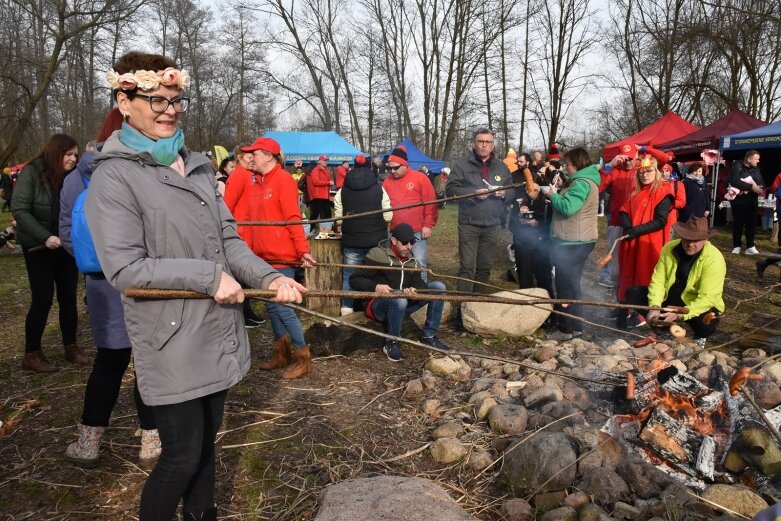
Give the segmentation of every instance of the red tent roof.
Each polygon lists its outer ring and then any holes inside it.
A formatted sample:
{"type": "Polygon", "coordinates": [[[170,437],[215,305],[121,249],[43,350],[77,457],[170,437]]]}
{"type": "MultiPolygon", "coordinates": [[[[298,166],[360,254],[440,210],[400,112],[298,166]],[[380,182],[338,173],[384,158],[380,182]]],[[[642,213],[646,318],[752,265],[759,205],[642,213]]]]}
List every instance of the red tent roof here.
{"type": "Polygon", "coordinates": [[[703,149],[719,149],[719,137],[760,128],[768,124],[754,117],[739,110],[732,110],[728,114],[709,125],[701,129],[681,137],[656,146],[665,151],[673,152],[678,159],[694,159],[698,158],[703,149]]]}
{"type": "Polygon", "coordinates": [[[637,133],[622,140],[606,145],[603,151],[603,157],[605,161],[609,161],[619,153],[620,146],[625,143],[630,143],[638,145],[648,145],[657,146],[661,143],[667,142],[689,134],[699,129],[699,127],[688,122],[672,111],[668,111],[663,117],[637,133]]]}

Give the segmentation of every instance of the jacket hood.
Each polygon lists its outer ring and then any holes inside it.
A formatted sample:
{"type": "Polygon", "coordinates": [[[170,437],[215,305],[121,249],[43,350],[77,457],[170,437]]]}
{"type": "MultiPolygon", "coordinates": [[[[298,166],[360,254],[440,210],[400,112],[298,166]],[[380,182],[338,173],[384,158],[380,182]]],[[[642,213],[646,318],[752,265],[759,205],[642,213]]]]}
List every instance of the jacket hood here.
{"type": "Polygon", "coordinates": [[[378,264],[392,266],[403,266],[407,267],[418,268],[419,264],[412,251],[406,261],[402,261],[399,257],[396,256],[392,249],[390,239],[383,239],[377,246],[368,252],[367,257],[378,264]]]}
{"type": "MultiPolygon", "coordinates": [[[[138,162],[148,166],[159,166],[154,160],[148,152],[138,152],[128,147],[120,141],[119,136],[120,131],[117,130],[103,143],[101,148],[94,154],[92,168],[93,170],[97,168],[101,162],[111,159],[119,158],[138,162]]],[[[192,153],[184,146],[180,151],[188,171],[204,164],[209,164],[210,162],[203,154],[192,153]]]]}
{"type": "Polygon", "coordinates": [[[95,152],[90,150],[87,150],[80,156],[79,161],[75,170],[73,171],[78,171],[79,174],[89,178],[91,177],[93,170],[93,160],[95,152]]]}
{"type": "Polygon", "coordinates": [[[357,167],[348,172],[345,178],[344,186],[352,190],[357,191],[365,190],[378,184],[377,178],[372,170],[366,167],[357,167]]]}
{"type": "Polygon", "coordinates": [[[601,181],[601,177],[597,166],[593,164],[576,172],[570,179],[575,179],[582,178],[592,180],[598,187],[601,181]]]}

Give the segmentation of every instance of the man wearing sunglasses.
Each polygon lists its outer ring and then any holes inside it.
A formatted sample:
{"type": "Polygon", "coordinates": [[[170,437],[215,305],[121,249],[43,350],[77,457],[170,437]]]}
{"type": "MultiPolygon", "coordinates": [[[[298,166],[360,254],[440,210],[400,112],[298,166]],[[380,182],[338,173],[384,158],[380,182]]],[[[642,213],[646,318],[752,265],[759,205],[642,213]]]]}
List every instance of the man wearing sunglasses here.
{"type": "MultiPolygon", "coordinates": [[[[407,152],[405,146],[399,145],[391,153],[385,163],[386,170],[389,174],[383,182],[383,187],[387,193],[394,208],[401,206],[423,202],[437,200],[433,185],[426,175],[409,167],[407,152]]],[[[412,250],[421,267],[427,267],[428,250],[427,245],[433,228],[437,223],[439,211],[438,205],[426,205],[400,210],[394,210],[392,220],[390,224],[391,228],[401,223],[406,223],[413,229],[416,240],[412,250]]],[[[425,282],[428,276],[424,272],[421,276],[425,282]]]]}
{"type": "MultiPolygon", "coordinates": [[[[365,307],[365,312],[368,317],[374,320],[385,322],[387,333],[397,337],[401,336],[403,319],[428,304],[426,318],[420,342],[442,350],[449,350],[448,346],[439,340],[437,334],[439,329],[444,301],[408,300],[404,295],[413,294],[418,290],[445,291],[445,285],[439,281],[425,282],[421,276],[421,271],[407,271],[421,267],[414,254],[413,247],[418,240],[411,226],[402,222],[392,229],[390,239],[383,240],[367,254],[362,268],[354,271],[349,280],[350,285],[354,290],[384,293],[398,293],[400,298],[370,300],[365,307]],[[395,267],[397,270],[373,269],[376,267],[395,267]]],[[[387,339],[382,350],[390,361],[398,362],[404,358],[398,341],[387,339]]]]}

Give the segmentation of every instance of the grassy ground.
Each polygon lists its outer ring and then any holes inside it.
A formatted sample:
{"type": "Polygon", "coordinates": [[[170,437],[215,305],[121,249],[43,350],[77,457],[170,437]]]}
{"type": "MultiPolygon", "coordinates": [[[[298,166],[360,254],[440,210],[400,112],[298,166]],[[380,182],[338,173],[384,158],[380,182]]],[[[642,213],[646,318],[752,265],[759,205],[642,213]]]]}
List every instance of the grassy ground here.
{"type": "MultiPolygon", "coordinates": [[[[329,483],[355,477],[379,474],[417,475],[436,479],[480,519],[495,519],[494,507],[501,492],[488,474],[469,483],[475,472],[458,465],[441,468],[422,452],[394,461],[386,460],[419,448],[429,440],[428,432],[437,419],[419,414],[419,404],[402,397],[404,383],[419,375],[427,355],[409,348],[405,362],[391,365],[380,352],[316,360],[313,374],[293,382],[282,381],[277,372],[264,372],[254,367],[246,379],[230,392],[219,447],[217,472],[220,518],[243,520],[281,520],[310,519],[316,511],[318,492],[329,483]]],[[[24,340],[24,318],[30,301],[23,256],[5,251],[0,254],[0,400],[0,420],[15,427],[0,437],[0,512],[5,520],[135,519],[140,493],[147,474],[135,465],[139,441],[132,399],[132,377],[127,374],[101,455],[102,464],[94,470],[79,469],[62,460],[62,452],[73,437],[79,417],[89,368],[72,367],[63,360],[54,306],[44,339],[45,354],[63,370],[52,376],[29,375],[19,370],[24,340]]],[[[746,303],[723,320],[721,339],[732,338],[753,310],[777,312],[755,277],[754,258],[726,254],[729,270],[725,288],[728,307],[743,299],[760,298],[746,303]]],[[[436,271],[455,275],[458,266],[456,208],[450,205],[443,212],[430,244],[430,263],[436,271]]],[[[492,342],[446,330],[441,335],[452,346],[518,357],[527,344],[522,339],[492,342]]],[[[609,301],[610,293],[597,285],[593,261],[606,252],[600,241],[583,279],[587,297],[609,301]]],[[[270,327],[266,324],[250,332],[254,360],[266,358],[271,340],[270,327]]],[[[92,346],[88,318],[81,302],[79,341],[82,346],[92,346]]],[[[496,260],[495,284],[512,286],[501,278],[509,264],[503,251],[496,260]]],[[[713,240],[724,251],[729,251],[730,240],[724,232],[713,240]]],[[[774,248],[763,234],[757,246],[764,252],[774,248]]],[[[593,320],[605,320],[603,311],[592,312],[593,320]]],[[[2,214],[3,228],[9,215],[2,214]]]]}

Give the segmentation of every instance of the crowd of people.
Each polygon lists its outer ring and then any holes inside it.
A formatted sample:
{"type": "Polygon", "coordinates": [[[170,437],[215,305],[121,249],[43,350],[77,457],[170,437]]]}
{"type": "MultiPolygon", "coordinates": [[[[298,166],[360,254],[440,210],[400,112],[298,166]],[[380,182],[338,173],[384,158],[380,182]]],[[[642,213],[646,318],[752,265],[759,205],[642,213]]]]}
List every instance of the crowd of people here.
{"type": "MultiPolygon", "coordinates": [[[[505,225],[510,229],[518,288],[540,287],[559,300],[546,326],[550,338],[567,339],[582,334],[581,284],[586,263],[599,237],[598,217],[601,197],[609,193],[607,243],[619,252],[599,275],[599,283],[615,291],[615,298],[638,311],[619,310],[614,317],[618,328],[638,327],[647,320],[657,324],[688,323],[701,344],[715,331],[724,306],[722,295],[726,265],[723,255],[709,241],[710,198],[702,163],[690,164],[682,180],[667,154],[652,147],[625,145],[618,155],[602,167],[582,148],[517,155],[513,171],[497,156],[494,132],[484,127],[474,133],[470,151],[441,172],[413,169],[404,146],[397,146],[382,159],[360,155],[331,171],[325,154],[309,170],[299,163],[288,173],[280,143],[264,137],[240,146],[218,165],[188,148],[178,122],[189,105],[189,75],[166,56],[131,52],[119,58],[107,75],[116,106],[106,117],[98,135],[82,154],[75,139],[58,133],[25,168],[15,183],[12,208],[30,282],[31,302],[25,324],[24,370],[42,373],[56,372],[42,351],[43,330],[56,292],[65,360],[75,364],[92,364],[76,440],[65,448],[66,459],[89,467],[99,462],[100,446],[132,355],[135,369],[134,398],[143,438],[138,463],[153,468],[141,495],[140,520],[171,520],[181,500],[185,519],[216,520],[214,440],[221,424],[227,391],[250,371],[250,353],[247,329],[263,322],[244,297],[243,288],[263,288],[276,293],[265,306],[274,340],[269,360],[258,365],[264,370],[282,369],[281,378],[297,379],[313,371],[311,354],[297,313],[285,304],[300,303],[307,290],[297,279],[296,269],[315,267],[307,235],[320,235],[327,228],[309,229],[299,224],[260,226],[236,225],[246,221],[301,222],[305,207],[311,219],[333,220],[339,229],[344,263],[342,289],[399,295],[360,302],[347,298],[340,303],[343,316],[359,311],[382,323],[390,336],[382,350],[393,363],[404,359],[399,340],[404,317],[428,304],[420,342],[440,350],[450,349],[439,337],[443,302],[411,297],[418,292],[445,293],[445,284],[428,278],[428,242],[438,223],[442,197],[461,196],[458,202],[458,292],[486,293],[505,225]],[[77,344],[77,291],[79,271],[85,274],[87,303],[96,353],[94,363],[77,344]],[[127,288],[193,289],[212,299],[135,299],[120,294],[127,288]],[[91,248],[100,265],[84,269],[79,259],[91,248]],[[78,212],[86,216],[90,241],[84,242],[78,212]],[[681,311],[642,310],[647,307],[678,306],[681,311]]],[[[734,253],[740,253],[745,229],[747,254],[756,254],[754,231],[758,195],[763,192],[758,153],[751,151],[731,172],[734,253]]],[[[756,265],[760,277],[769,264],[756,265]]],[[[456,328],[462,318],[456,306],[456,328]]]]}

